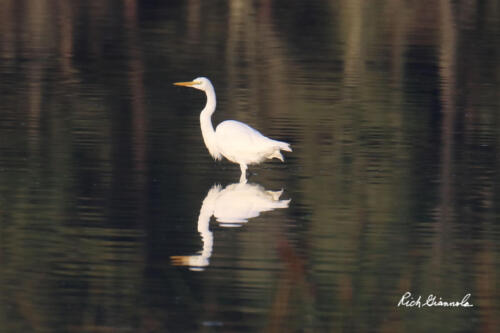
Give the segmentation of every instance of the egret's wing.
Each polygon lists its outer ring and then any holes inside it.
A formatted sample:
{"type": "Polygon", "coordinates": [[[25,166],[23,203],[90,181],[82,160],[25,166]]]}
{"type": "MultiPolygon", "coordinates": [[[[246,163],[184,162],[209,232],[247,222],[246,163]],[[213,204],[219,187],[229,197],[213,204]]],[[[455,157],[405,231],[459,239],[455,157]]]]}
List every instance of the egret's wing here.
{"type": "Polygon", "coordinates": [[[246,184],[241,183],[237,184],[228,185],[225,189],[221,191],[215,206],[214,214],[218,222],[233,223],[240,223],[247,222],[248,219],[259,216],[261,212],[269,211],[280,208],[287,208],[290,200],[279,200],[279,197],[283,191],[278,191],[274,192],[265,190],[262,186],[254,184],[246,184]]]}
{"type": "Polygon", "coordinates": [[[272,139],[265,136],[257,130],[251,127],[244,123],[237,121],[229,120],[222,123],[224,128],[224,132],[230,137],[235,136],[233,137],[237,138],[241,136],[241,142],[248,139],[248,143],[254,146],[263,147],[277,147],[280,149],[291,152],[292,150],[289,144],[285,142],[272,139]]]}
{"type": "Polygon", "coordinates": [[[272,140],[265,137],[261,133],[247,125],[237,121],[225,121],[219,125],[216,131],[217,143],[222,152],[226,154],[235,155],[234,157],[239,157],[255,155],[256,154],[261,154],[268,151],[272,145],[272,140]]]}
{"type": "Polygon", "coordinates": [[[226,139],[231,139],[232,142],[243,144],[262,144],[262,142],[267,140],[272,141],[264,136],[257,130],[241,122],[232,120],[227,120],[218,125],[217,130],[217,135],[222,137],[226,139]]]}

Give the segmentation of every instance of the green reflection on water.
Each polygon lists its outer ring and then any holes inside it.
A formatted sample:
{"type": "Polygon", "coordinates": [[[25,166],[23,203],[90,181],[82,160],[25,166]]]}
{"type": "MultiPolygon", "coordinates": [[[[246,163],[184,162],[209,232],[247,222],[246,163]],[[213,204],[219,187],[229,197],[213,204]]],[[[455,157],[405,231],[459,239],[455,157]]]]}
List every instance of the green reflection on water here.
{"type": "Polygon", "coordinates": [[[498,252],[499,181],[498,16],[495,1],[456,3],[443,1],[432,3],[337,1],[294,4],[280,0],[251,3],[235,1],[193,2],[124,2],[0,1],[0,242],[0,326],[9,331],[103,331],[221,330],[316,331],[479,331],[498,326],[498,252]],[[227,185],[237,180],[239,171],[228,163],[215,164],[206,151],[199,132],[198,114],[205,100],[194,92],[178,92],[169,83],[201,75],[212,78],[219,100],[214,122],[237,118],[272,137],[293,143],[285,164],[271,163],[255,168],[249,180],[269,189],[284,188],[291,207],[260,215],[243,228],[232,229],[211,225],[217,236],[209,266],[202,273],[171,266],[170,256],[199,251],[201,243],[196,224],[203,197],[215,181],[227,185]],[[405,291],[457,300],[470,292],[473,309],[400,309],[395,306],[405,291]]]}

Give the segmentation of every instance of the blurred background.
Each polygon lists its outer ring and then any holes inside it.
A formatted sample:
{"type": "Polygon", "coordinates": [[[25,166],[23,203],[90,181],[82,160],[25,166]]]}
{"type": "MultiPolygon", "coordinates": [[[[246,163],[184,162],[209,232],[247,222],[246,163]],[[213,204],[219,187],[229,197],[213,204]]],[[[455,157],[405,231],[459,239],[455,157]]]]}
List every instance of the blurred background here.
{"type": "Polygon", "coordinates": [[[411,332],[495,332],[500,326],[500,93],[500,3],[495,0],[422,0],[214,1],[191,0],[0,0],[0,301],[0,326],[4,332],[411,332]],[[238,165],[213,161],[202,142],[198,116],[206,101],[203,92],[173,86],[172,82],[192,80],[199,75],[211,78],[219,100],[213,123],[229,118],[243,121],[275,139],[291,142],[294,152],[285,154],[285,163],[274,161],[250,168],[250,182],[263,191],[284,190],[281,199],[290,201],[289,207],[264,212],[238,227],[228,228],[211,218],[212,245],[197,229],[203,202],[214,183],[228,189],[240,178],[238,165]],[[473,308],[405,308],[396,306],[406,290],[426,298],[430,293],[454,302],[470,293],[473,308]],[[203,267],[175,266],[170,257],[195,255],[210,247],[210,255],[203,267]]]}

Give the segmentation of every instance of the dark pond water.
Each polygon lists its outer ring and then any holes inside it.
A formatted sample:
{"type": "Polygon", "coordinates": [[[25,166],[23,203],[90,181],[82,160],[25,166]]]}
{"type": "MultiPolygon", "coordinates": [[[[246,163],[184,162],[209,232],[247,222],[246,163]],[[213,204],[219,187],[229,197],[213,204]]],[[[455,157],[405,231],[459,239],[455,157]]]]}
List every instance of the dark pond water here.
{"type": "Polygon", "coordinates": [[[500,326],[500,11],[499,1],[286,1],[282,0],[238,1],[127,1],[0,0],[0,301],[0,332],[495,332],[500,326]],[[291,143],[294,152],[285,154],[285,164],[275,160],[250,168],[249,184],[238,184],[240,172],[237,165],[213,161],[204,146],[199,127],[199,113],[205,102],[203,92],[171,85],[205,75],[213,81],[219,99],[214,123],[230,118],[246,122],[268,136],[291,143]],[[445,302],[460,301],[470,293],[469,307],[417,306],[432,295],[445,302]]]}

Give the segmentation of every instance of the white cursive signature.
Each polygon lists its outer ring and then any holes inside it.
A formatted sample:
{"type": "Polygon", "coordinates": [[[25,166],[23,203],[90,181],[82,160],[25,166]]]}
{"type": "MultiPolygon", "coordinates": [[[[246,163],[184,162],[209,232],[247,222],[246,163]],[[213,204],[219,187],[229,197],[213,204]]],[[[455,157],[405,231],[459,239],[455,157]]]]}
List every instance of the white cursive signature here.
{"type": "Polygon", "coordinates": [[[422,300],[422,296],[420,295],[416,298],[412,296],[411,292],[405,292],[402,296],[398,303],[398,307],[402,306],[407,307],[416,307],[420,308],[425,307],[473,307],[474,305],[468,302],[471,296],[471,293],[466,294],[461,300],[453,301],[448,301],[442,300],[442,298],[432,294],[428,295],[428,296],[424,303],[422,300]]]}

